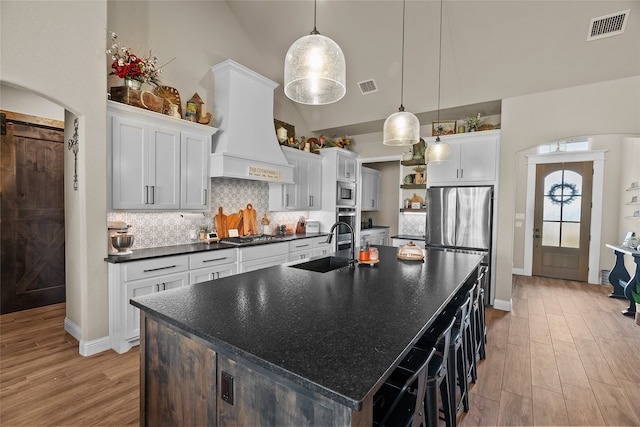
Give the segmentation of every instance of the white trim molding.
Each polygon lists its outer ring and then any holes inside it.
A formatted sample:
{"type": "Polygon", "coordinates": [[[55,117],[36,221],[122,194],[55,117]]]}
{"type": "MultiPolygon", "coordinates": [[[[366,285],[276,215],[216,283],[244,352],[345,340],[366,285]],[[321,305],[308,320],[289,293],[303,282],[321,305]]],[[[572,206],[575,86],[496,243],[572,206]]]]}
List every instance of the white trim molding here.
{"type": "Polygon", "coordinates": [[[528,155],[527,185],[525,227],[525,231],[524,254],[524,262],[523,275],[532,276],[533,252],[533,239],[535,196],[536,164],[563,163],[593,161],[592,205],[589,252],[589,263],[588,284],[600,284],[600,271],[599,267],[601,240],[602,205],[604,186],[604,169],[605,153],[609,150],[596,150],[581,152],[562,152],[534,155],[528,155]]]}
{"type": "Polygon", "coordinates": [[[86,341],[81,339],[81,328],[68,318],[65,317],[64,326],[65,331],[74,337],[79,343],[79,354],[83,356],[89,356],[103,352],[111,348],[110,343],[110,339],[108,336],[97,339],[98,340],[86,341]]]}
{"type": "Polygon", "coordinates": [[[524,270],[525,269],[519,268],[512,268],[512,274],[515,275],[525,275],[524,270]]]}
{"type": "Polygon", "coordinates": [[[504,311],[511,311],[512,309],[512,301],[511,299],[507,301],[498,299],[494,299],[493,308],[504,311]]]}

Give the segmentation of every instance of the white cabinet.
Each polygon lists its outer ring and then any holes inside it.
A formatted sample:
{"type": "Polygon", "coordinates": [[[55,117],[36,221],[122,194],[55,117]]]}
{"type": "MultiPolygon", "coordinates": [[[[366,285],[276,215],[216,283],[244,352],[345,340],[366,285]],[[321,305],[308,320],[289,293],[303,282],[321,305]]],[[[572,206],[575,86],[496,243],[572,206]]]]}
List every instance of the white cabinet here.
{"type": "Polygon", "coordinates": [[[282,264],[286,262],[289,254],[289,242],[280,242],[239,248],[239,272],[242,273],[256,270],[282,264]]]}
{"type": "Polygon", "coordinates": [[[192,123],[127,105],[108,101],[107,108],[108,168],[110,189],[109,194],[109,203],[112,209],[123,210],[205,210],[208,205],[208,161],[211,142],[211,137],[217,129],[192,123]]]}
{"type": "Polygon", "coordinates": [[[130,299],[136,297],[187,285],[189,281],[188,266],[188,256],[163,257],[125,263],[109,263],[109,331],[111,348],[120,353],[128,351],[133,345],[137,345],[139,341],[140,315],[138,309],[129,303],[130,299]]]}
{"type": "Polygon", "coordinates": [[[224,249],[224,250],[200,252],[189,256],[189,283],[193,284],[222,278],[237,274],[237,249],[224,249]]]}
{"type": "Polygon", "coordinates": [[[291,261],[307,259],[314,257],[327,255],[333,251],[333,245],[326,242],[327,238],[326,236],[324,237],[316,237],[303,239],[299,239],[289,242],[289,255],[287,261],[291,261]]]}
{"type": "Polygon", "coordinates": [[[197,210],[206,209],[209,205],[209,186],[210,178],[208,174],[208,163],[210,147],[210,138],[189,132],[182,132],[181,137],[181,165],[180,169],[181,173],[180,186],[180,209],[197,210]]]}
{"type": "Polygon", "coordinates": [[[284,209],[303,210],[319,210],[321,206],[322,182],[322,158],[317,155],[286,147],[281,148],[289,164],[295,167],[293,174],[294,184],[284,184],[270,183],[269,196],[269,204],[270,210],[275,211],[284,209]]]}
{"type": "Polygon", "coordinates": [[[368,243],[369,245],[382,246],[387,246],[389,243],[389,228],[374,228],[370,229],[361,229],[360,234],[361,245],[368,243]]]}
{"type": "Polygon", "coordinates": [[[340,179],[355,182],[357,178],[356,175],[356,171],[357,163],[356,159],[347,153],[343,152],[338,152],[337,160],[338,162],[338,171],[337,178],[340,179]]]}
{"type": "Polygon", "coordinates": [[[321,237],[313,238],[312,251],[312,256],[315,257],[320,256],[324,256],[334,252],[334,243],[327,243],[327,236],[321,237]]]}
{"type": "Polygon", "coordinates": [[[380,210],[380,182],[381,172],[372,168],[362,167],[361,170],[362,181],[361,202],[360,206],[362,211],[373,211],[380,210]]]}
{"type": "Polygon", "coordinates": [[[429,186],[440,185],[457,185],[461,183],[477,183],[484,182],[488,183],[497,181],[497,169],[499,150],[500,131],[484,131],[453,135],[447,138],[446,142],[450,145],[450,155],[447,161],[439,163],[431,163],[427,167],[429,186]]]}

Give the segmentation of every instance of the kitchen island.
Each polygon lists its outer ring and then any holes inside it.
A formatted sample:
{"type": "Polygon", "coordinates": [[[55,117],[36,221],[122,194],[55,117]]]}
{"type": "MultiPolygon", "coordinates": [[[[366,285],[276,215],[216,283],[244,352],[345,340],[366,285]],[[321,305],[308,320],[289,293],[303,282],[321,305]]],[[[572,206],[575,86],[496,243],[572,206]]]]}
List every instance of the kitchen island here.
{"type": "MultiPolygon", "coordinates": [[[[481,256],[426,249],[424,262],[398,260],[396,247],[379,247],[380,261],[376,266],[362,265],[351,271],[346,267],[322,273],[282,265],[133,299],[132,304],[141,309],[141,424],[160,425],[371,425],[373,394],[461,286],[476,279],[481,256]]],[[[347,258],[347,251],[336,253],[347,258]]]]}

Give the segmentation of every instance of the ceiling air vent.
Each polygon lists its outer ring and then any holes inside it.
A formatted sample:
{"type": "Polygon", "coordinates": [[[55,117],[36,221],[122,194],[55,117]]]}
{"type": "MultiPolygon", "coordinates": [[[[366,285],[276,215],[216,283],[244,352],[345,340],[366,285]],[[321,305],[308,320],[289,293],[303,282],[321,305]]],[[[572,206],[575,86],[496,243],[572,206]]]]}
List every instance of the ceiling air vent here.
{"type": "Polygon", "coordinates": [[[363,95],[370,94],[378,91],[377,85],[373,79],[372,79],[364,81],[358,82],[358,85],[363,95]]]}
{"type": "Polygon", "coordinates": [[[624,32],[628,15],[631,9],[591,19],[587,40],[590,41],[621,34],[624,32]]]}

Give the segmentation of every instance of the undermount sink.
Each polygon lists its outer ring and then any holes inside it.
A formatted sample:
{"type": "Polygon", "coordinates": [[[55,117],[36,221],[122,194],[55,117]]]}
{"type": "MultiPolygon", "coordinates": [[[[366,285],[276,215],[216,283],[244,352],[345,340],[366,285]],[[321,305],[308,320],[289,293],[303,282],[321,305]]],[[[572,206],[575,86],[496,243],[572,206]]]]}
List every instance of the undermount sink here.
{"type": "Polygon", "coordinates": [[[323,273],[345,267],[349,266],[349,259],[331,256],[322,258],[288,266],[295,268],[311,271],[323,273]]]}

